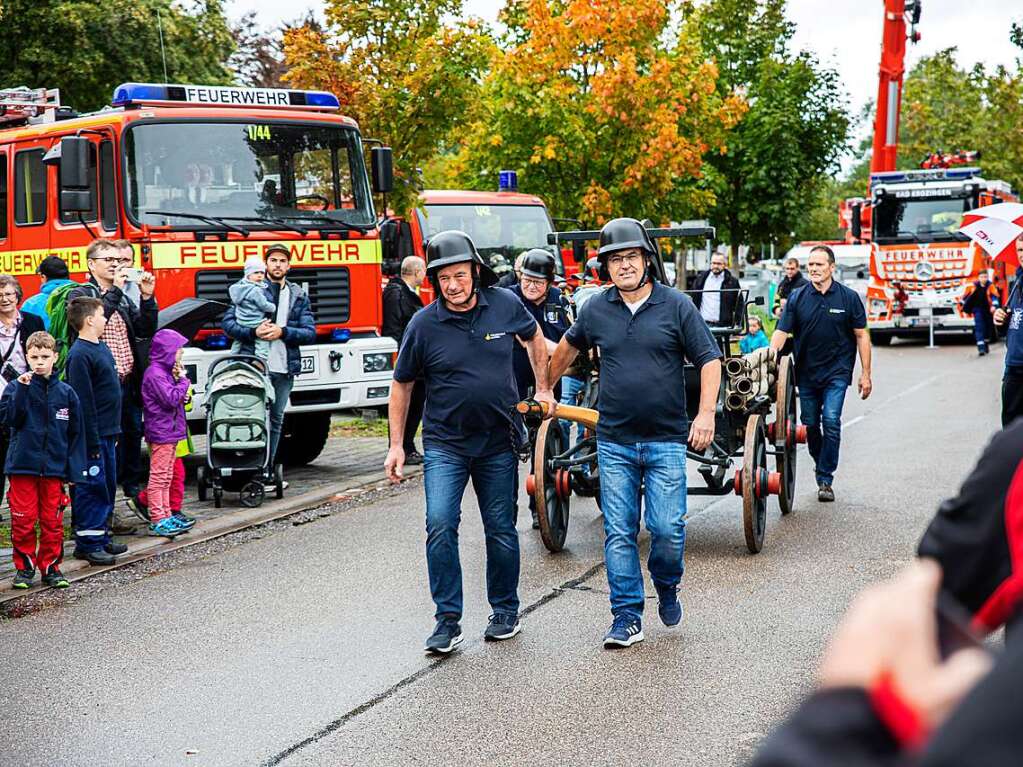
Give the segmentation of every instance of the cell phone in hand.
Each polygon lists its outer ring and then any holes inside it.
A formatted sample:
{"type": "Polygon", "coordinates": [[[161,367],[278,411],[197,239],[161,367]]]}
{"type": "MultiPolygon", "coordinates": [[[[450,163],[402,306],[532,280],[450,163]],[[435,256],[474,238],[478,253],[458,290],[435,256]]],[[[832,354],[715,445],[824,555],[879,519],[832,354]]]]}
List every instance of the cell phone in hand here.
{"type": "Polygon", "coordinates": [[[946,659],[959,650],[970,648],[976,648],[992,654],[991,648],[985,644],[984,640],[973,628],[970,614],[957,600],[944,591],[938,593],[936,612],[939,652],[942,659],[946,659]]]}
{"type": "Polygon", "coordinates": [[[131,267],[124,270],[125,277],[126,281],[133,282],[140,282],[145,273],[145,269],[131,267]]]}

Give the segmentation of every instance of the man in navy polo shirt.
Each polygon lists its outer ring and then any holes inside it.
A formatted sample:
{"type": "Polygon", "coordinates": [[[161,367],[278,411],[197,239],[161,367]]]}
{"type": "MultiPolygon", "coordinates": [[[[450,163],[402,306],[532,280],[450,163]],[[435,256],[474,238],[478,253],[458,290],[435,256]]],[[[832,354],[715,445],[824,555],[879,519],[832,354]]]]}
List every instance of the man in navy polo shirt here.
{"type": "Polygon", "coordinates": [[[791,292],[771,339],[771,347],[779,354],[790,335],[794,336],[795,354],[794,359],[802,423],[807,426],[809,452],[815,460],[819,502],[832,502],[835,498],[832,483],[838,465],[841,433],[841,416],[847,389],[851,384],[857,350],[861,361],[861,374],[858,385],[861,398],[866,399],[872,391],[871,372],[871,348],[863,303],[854,291],[834,280],[835,255],[828,246],[818,245],[810,251],[807,267],[810,283],[791,292]]]}
{"type": "Polygon", "coordinates": [[[436,605],[436,626],[425,647],[426,652],[449,653],[461,642],[462,582],[457,543],[461,500],[470,477],[479,505],[486,537],[488,597],[493,613],[484,635],[487,640],[509,639],[520,631],[518,612],[519,546],[515,522],[518,444],[524,436],[511,414],[518,397],[513,372],[513,351],[520,338],[526,345],[536,382],[535,398],[553,408],[555,401],[546,377],[547,347],[534,319],[512,292],[494,287],[496,275],[486,266],[468,235],[454,230],[433,235],[427,249],[427,274],[439,299],[414,315],[405,332],[394,373],[389,406],[391,444],[384,468],[392,482],[400,481],[404,463],[403,434],[412,389],[417,378],[425,379],[426,395],[423,429],[427,540],[426,549],[431,594],[436,605]]]}
{"type": "Polygon", "coordinates": [[[683,612],[677,594],[684,567],[686,496],[686,441],[702,453],[713,441],[717,398],[721,379],[720,352],[706,323],[688,296],[655,281],[650,262],[658,255],[643,225],[633,218],[612,219],[601,231],[599,253],[602,279],[611,279],[613,287],[587,301],[555,351],[551,363],[550,380],[558,380],[578,354],[595,347],[600,353],[599,419],[596,432],[605,534],[605,555],[613,624],[603,639],[605,647],[627,647],[644,639],[641,620],[646,598],[637,542],[642,495],[646,527],[652,535],[648,568],[659,598],[658,614],[666,627],[679,624],[683,612]],[[690,428],[686,411],[684,363],[687,359],[700,370],[701,385],[699,411],[690,428]]]}

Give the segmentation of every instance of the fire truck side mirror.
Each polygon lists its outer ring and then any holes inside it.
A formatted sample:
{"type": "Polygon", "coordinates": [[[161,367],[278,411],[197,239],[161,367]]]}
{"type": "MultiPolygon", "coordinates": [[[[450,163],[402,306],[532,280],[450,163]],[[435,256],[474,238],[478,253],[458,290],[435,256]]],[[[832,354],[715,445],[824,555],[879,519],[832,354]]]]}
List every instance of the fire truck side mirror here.
{"type": "Polygon", "coordinates": [[[861,217],[861,205],[858,203],[854,203],[850,205],[850,231],[853,237],[858,240],[861,239],[862,234],[861,217]]]}
{"type": "Polygon", "coordinates": [[[59,166],[60,200],[61,210],[69,212],[87,212],[93,210],[93,203],[89,175],[89,139],[82,137],[67,136],[62,138],[59,145],[59,154],[47,153],[51,162],[57,162],[59,166]]]}
{"type": "Polygon", "coordinates": [[[391,147],[380,146],[371,148],[371,165],[373,192],[379,194],[385,194],[391,192],[394,184],[393,173],[393,159],[391,147]]]}

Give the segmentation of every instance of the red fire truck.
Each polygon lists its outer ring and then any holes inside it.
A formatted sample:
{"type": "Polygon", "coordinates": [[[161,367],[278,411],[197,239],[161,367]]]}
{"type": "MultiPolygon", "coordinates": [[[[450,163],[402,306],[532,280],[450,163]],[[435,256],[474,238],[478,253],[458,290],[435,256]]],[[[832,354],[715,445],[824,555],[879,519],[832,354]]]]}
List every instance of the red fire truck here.
{"type": "MultiPolygon", "coordinates": [[[[916,29],[921,13],[921,0],[884,0],[885,12],[868,197],[846,200],[841,205],[840,220],[850,243],[870,243],[870,281],[867,291],[867,314],[873,343],[886,346],[894,337],[926,333],[932,328],[940,330],[972,330],[973,317],[963,314],[960,301],[965,287],[992,264],[985,253],[957,231],[964,213],[979,206],[1018,199],[1007,182],[982,178],[980,168],[968,167],[976,158],[975,153],[933,154],[925,159],[918,170],[896,170],[906,44],[921,39],[916,29]]],[[[1007,286],[1005,267],[999,264],[994,277],[1004,291],[1007,286]]]]}
{"type": "MultiPolygon", "coordinates": [[[[537,196],[516,192],[515,171],[502,171],[500,188],[497,192],[462,190],[425,190],[420,193],[417,206],[401,219],[391,219],[385,226],[384,263],[386,274],[397,274],[402,259],[410,254],[425,258],[425,247],[430,237],[438,232],[453,229],[463,231],[470,235],[483,257],[499,271],[511,268],[517,256],[532,248],[547,249],[555,257],[557,273],[565,275],[565,258],[571,258],[572,250],[562,253],[548,241],[548,235],[555,231],[554,224],[569,224],[576,228],[579,222],[565,219],[552,219],[543,200],[537,196]]],[[[433,300],[431,286],[427,282],[421,289],[424,300],[433,300]]]]}
{"type": "MultiPolygon", "coordinates": [[[[292,392],[280,449],[283,460],[295,464],[312,461],[324,447],[332,412],[340,408],[373,407],[387,403],[395,344],[381,335],[381,249],[360,132],[354,121],[338,113],[339,103],[331,93],[189,85],[127,83],[116,88],[110,107],[81,116],[60,104],[57,90],[19,88],[0,92],[0,271],[16,275],[28,296],[38,291],[37,264],[52,253],[66,260],[75,280],[86,273],[85,250],[95,237],[124,238],[134,243],[138,265],[156,274],[156,296],[161,309],[192,297],[228,301],[228,286],[241,277],[244,261],[274,243],[285,242],[293,252],[291,278],[308,292],[317,326],[317,344],[302,348],[302,371],[292,392]]],[[[185,363],[201,404],[209,364],[229,348],[229,339],[213,324],[200,332],[186,352],[185,363]]],[[[374,192],[390,191],[390,149],[372,149],[374,192]]],[[[200,406],[191,414],[197,429],[204,412],[200,406]]]]}

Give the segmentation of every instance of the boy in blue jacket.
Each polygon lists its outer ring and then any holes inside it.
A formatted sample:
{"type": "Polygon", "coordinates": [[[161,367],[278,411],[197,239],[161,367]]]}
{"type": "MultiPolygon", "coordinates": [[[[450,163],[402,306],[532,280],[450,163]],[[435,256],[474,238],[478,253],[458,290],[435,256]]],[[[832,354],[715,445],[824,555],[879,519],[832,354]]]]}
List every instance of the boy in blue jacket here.
{"type": "Polygon", "coordinates": [[[114,564],[116,555],[126,552],[127,546],[112,542],[109,531],[117,489],[117,441],[121,431],[121,383],[111,351],[101,340],[106,324],[104,307],[100,299],[82,296],[68,302],[67,321],[77,334],[77,339],[69,351],[66,363],[66,379],[79,398],[83,415],[83,427],[87,456],[87,478],[75,486],[72,496],[73,524],[76,542],[74,557],[99,566],[114,564]]]}
{"type": "Polygon", "coordinates": [[[0,417],[11,433],[4,471],[10,478],[9,503],[11,508],[13,557],[17,572],[13,582],[14,589],[26,589],[31,586],[37,566],[46,585],[63,589],[69,585],[59,569],[63,556],[63,511],[67,503],[63,483],[80,481],[85,475],[85,445],[80,401],[72,388],[51,375],[57,357],[55,339],[44,331],[32,333],[26,343],[26,357],[30,370],[7,385],[0,400],[0,417]],[[35,527],[39,524],[38,547],[35,527]]]}

